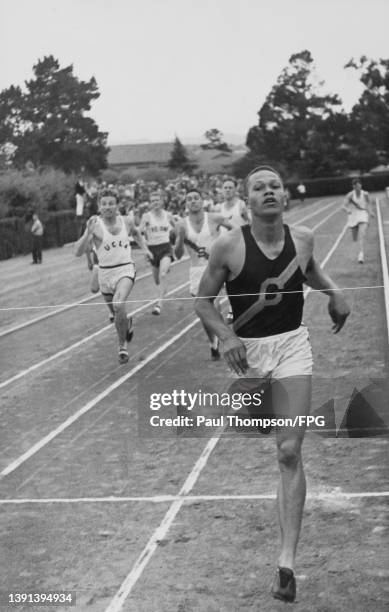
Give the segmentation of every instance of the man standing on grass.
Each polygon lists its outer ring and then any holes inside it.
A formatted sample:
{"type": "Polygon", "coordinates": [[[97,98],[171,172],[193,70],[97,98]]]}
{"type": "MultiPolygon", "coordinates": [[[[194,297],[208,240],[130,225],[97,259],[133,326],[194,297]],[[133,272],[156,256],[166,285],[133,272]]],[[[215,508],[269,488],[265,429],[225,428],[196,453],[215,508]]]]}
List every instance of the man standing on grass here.
{"type": "MultiPolygon", "coordinates": [[[[339,332],[350,312],[347,304],[335,284],[315,260],[313,254],[313,232],[306,227],[290,227],[283,223],[284,189],[280,175],[269,166],[259,166],[247,176],[248,202],[252,218],[252,223],[224,234],[214,243],[207,267],[201,281],[195,307],[197,313],[205,325],[219,338],[221,351],[232,371],[242,377],[248,375],[267,382],[271,391],[273,413],[276,418],[291,418],[309,415],[311,398],[312,353],[307,328],[302,324],[303,306],[303,283],[324,292],[329,298],[329,313],[333,321],[334,334],[339,332]],[[225,324],[213,304],[213,296],[217,295],[224,283],[230,298],[234,320],[232,328],[225,324]]],[[[276,576],[272,589],[273,596],[284,601],[294,601],[296,593],[294,570],[295,558],[305,500],[306,486],[301,451],[306,426],[295,427],[277,427],[276,435],[280,480],[278,491],[278,507],[281,532],[281,548],[276,576]]]]}
{"type": "Polygon", "coordinates": [[[98,274],[98,280],[101,292],[113,315],[119,342],[118,356],[120,365],[127,363],[129,358],[127,345],[133,337],[132,318],[127,319],[126,302],[132,290],[135,280],[135,266],[132,260],[130,234],[133,234],[139,245],[146,254],[151,255],[140,233],[131,221],[119,214],[117,198],[111,194],[105,194],[100,198],[99,205],[100,217],[94,216],[88,220],[86,230],[75,246],[75,256],[81,256],[92,244],[95,248],[99,267],[98,274]]]}
{"type": "Polygon", "coordinates": [[[39,218],[37,213],[33,213],[32,220],[31,232],[32,236],[32,255],[33,259],[32,264],[42,264],[42,244],[43,230],[43,226],[39,218]]]}
{"type": "Polygon", "coordinates": [[[297,191],[299,195],[300,202],[303,203],[304,203],[305,198],[306,194],[306,189],[305,185],[301,182],[300,182],[297,187],[297,191]]]}

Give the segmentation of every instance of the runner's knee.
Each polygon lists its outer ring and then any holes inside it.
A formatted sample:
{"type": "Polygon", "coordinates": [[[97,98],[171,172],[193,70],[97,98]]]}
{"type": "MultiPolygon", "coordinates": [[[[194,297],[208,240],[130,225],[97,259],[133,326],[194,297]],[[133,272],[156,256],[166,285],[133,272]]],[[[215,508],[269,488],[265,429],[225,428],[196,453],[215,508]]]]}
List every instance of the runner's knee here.
{"type": "Polygon", "coordinates": [[[277,451],[279,464],[288,467],[292,467],[296,466],[300,459],[301,451],[301,446],[298,440],[292,439],[287,439],[281,441],[278,445],[277,451]]]}

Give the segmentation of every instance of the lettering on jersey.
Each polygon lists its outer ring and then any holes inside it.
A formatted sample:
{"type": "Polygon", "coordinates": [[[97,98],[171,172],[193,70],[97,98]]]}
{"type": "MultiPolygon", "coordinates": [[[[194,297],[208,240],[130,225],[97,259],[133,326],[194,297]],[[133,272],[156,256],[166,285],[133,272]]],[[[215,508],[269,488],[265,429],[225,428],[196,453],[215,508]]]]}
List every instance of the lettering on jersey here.
{"type": "Polygon", "coordinates": [[[169,226],[149,226],[148,231],[153,232],[160,232],[164,231],[164,232],[169,230],[169,226]]]}
{"type": "Polygon", "coordinates": [[[127,249],[129,245],[128,244],[128,243],[123,244],[121,240],[117,243],[115,242],[117,241],[112,241],[111,244],[106,243],[104,244],[104,248],[106,251],[110,251],[112,249],[118,248],[122,248],[127,249]]]}
{"type": "Polygon", "coordinates": [[[198,249],[197,253],[199,258],[207,258],[207,253],[205,247],[198,247],[198,249]]]}
{"type": "Polygon", "coordinates": [[[234,331],[236,331],[244,325],[265,308],[268,307],[274,306],[280,303],[284,295],[282,292],[287,282],[291,279],[293,274],[298,270],[299,266],[296,256],[281,273],[278,277],[272,277],[265,280],[261,284],[257,301],[253,304],[234,322],[233,327],[234,331]]]}

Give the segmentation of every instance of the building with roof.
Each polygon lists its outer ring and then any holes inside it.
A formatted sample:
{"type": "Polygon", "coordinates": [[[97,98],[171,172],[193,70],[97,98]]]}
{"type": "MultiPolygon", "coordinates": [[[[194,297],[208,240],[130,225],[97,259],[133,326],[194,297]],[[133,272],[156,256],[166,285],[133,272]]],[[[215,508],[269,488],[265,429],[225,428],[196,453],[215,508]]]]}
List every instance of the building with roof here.
{"type": "MultiPolygon", "coordinates": [[[[141,170],[161,168],[167,169],[174,143],[172,142],[164,143],[151,143],[120,145],[115,145],[111,146],[108,156],[108,165],[111,169],[119,171],[128,170],[141,170]]],[[[231,151],[222,151],[215,149],[207,149],[203,148],[199,145],[187,145],[185,147],[189,158],[196,165],[196,169],[206,173],[221,173],[228,172],[236,161],[246,154],[247,150],[245,146],[241,145],[233,147],[231,151]]]]}

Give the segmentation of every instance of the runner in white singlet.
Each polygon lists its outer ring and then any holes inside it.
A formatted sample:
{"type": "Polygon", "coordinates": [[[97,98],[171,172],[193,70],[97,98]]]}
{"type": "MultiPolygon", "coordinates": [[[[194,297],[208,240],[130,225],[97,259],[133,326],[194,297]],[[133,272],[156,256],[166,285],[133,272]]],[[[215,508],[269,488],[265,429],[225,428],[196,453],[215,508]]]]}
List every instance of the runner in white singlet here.
{"type": "Polygon", "coordinates": [[[151,263],[154,281],[158,289],[158,301],[151,312],[156,315],[161,314],[162,302],[166,292],[166,277],[173,259],[172,252],[172,246],[170,240],[170,233],[175,226],[172,214],[163,208],[164,204],[162,195],[160,191],[156,191],[150,194],[150,202],[151,210],[143,214],[140,224],[139,229],[145,235],[147,246],[152,255],[148,258],[151,263]]]}
{"type": "Polygon", "coordinates": [[[238,198],[236,192],[237,184],[235,179],[229,179],[223,182],[223,188],[224,200],[220,206],[219,211],[234,228],[247,224],[249,220],[248,212],[245,204],[242,200],[238,198]]]}
{"type": "Polygon", "coordinates": [[[357,258],[359,263],[364,263],[364,245],[366,232],[368,225],[370,216],[374,216],[372,211],[371,204],[368,192],[363,190],[359,179],[354,179],[352,182],[353,190],[346,195],[343,206],[348,215],[347,225],[351,229],[353,241],[357,244],[358,250],[358,254],[357,258]]]}
{"type": "MultiPolygon", "coordinates": [[[[220,204],[220,211],[226,220],[227,219],[234,229],[246,224],[250,221],[249,212],[243,200],[239,199],[236,194],[237,186],[235,179],[229,179],[224,181],[223,186],[223,192],[225,200],[220,204]]],[[[230,306],[227,316],[227,322],[232,324],[233,317],[232,310],[230,306]]],[[[222,228],[221,233],[225,232],[222,228]]]]}
{"type": "MultiPolygon", "coordinates": [[[[219,213],[209,213],[203,210],[203,201],[200,192],[194,189],[187,192],[186,199],[186,204],[188,211],[188,216],[179,222],[176,227],[177,235],[175,247],[175,253],[178,259],[182,257],[185,243],[190,259],[190,268],[189,272],[190,286],[190,292],[192,296],[196,297],[202,274],[206,268],[212,244],[219,234],[219,229],[222,227],[228,229],[232,228],[231,224],[219,213]]],[[[212,359],[216,360],[220,359],[220,354],[218,348],[218,341],[215,335],[211,333],[205,325],[203,325],[209,339],[212,359]]]]}
{"type": "Polygon", "coordinates": [[[98,279],[101,292],[114,317],[119,343],[119,360],[121,364],[127,363],[129,358],[127,344],[133,338],[132,317],[127,318],[126,301],[133,287],[135,279],[135,266],[132,260],[129,234],[132,233],[145,254],[149,253],[143,238],[133,223],[126,218],[119,215],[117,201],[115,195],[103,195],[100,199],[99,205],[100,217],[94,216],[89,219],[84,233],[75,246],[75,255],[80,256],[93,244],[97,254],[99,268],[98,279]]]}

